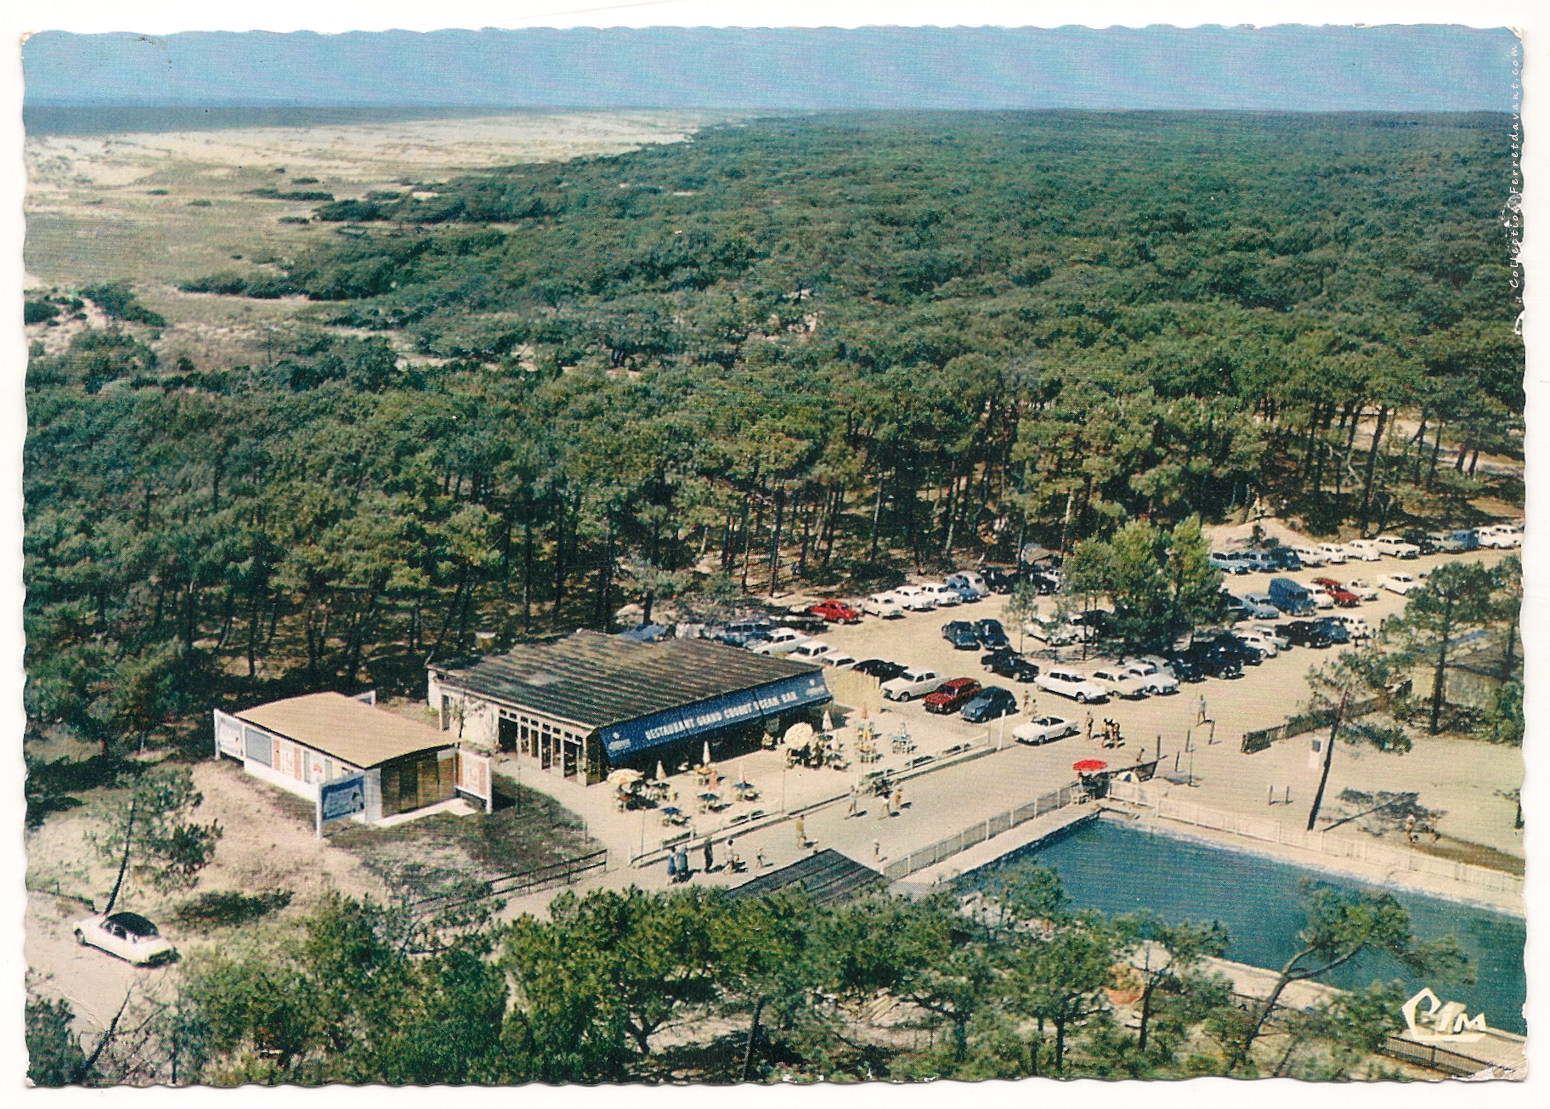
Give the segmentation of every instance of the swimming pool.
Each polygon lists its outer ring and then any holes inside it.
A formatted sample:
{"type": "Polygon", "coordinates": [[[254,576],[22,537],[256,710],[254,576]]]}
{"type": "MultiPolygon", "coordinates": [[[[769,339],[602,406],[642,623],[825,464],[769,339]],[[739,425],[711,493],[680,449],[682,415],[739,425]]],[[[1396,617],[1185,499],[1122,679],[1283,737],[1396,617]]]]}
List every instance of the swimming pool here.
{"type": "MultiPolygon", "coordinates": [[[[1084,825],[1044,847],[1020,849],[964,878],[966,886],[975,889],[1020,867],[1040,865],[1055,869],[1074,904],[1114,915],[1149,908],[1165,920],[1218,920],[1229,930],[1227,959],[1277,970],[1293,952],[1296,934],[1306,921],[1300,898],[1300,881],[1310,878],[1339,889],[1372,889],[1355,880],[1314,871],[1261,856],[1159,833],[1104,818],[1084,825]]],[[[1524,956],[1525,922],[1520,918],[1409,891],[1390,890],[1410,914],[1412,929],[1420,939],[1433,939],[1451,932],[1476,968],[1479,980],[1470,987],[1418,980],[1391,956],[1369,952],[1320,980],[1339,987],[1363,987],[1376,980],[1400,979],[1415,989],[1428,984],[1446,1000],[1464,1001],[1471,1015],[1484,1011],[1491,1026],[1521,1034],[1527,1030],[1522,1012],[1526,991],[1524,956]]]]}

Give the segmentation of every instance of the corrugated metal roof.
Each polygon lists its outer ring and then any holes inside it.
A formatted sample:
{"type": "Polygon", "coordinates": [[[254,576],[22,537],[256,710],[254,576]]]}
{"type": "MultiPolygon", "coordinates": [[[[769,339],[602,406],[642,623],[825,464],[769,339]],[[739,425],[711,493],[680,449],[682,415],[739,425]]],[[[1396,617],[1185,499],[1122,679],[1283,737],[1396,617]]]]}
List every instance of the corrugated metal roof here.
{"type": "Polygon", "coordinates": [[[323,692],[267,703],[235,714],[238,718],[363,769],[418,752],[452,746],[454,741],[448,734],[335,692],[323,692]]]}
{"type": "Polygon", "coordinates": [[[832,849],[825,849],[789,865],[753,879],[731,890],[731,897],[761,896],[800,886],[816,904],[834,904],[858,895],[885,881],[884,874],[865,866],[832,849]]]}
{"type": "Polygon", "coordinates": [[[750,652],[701,640],[673,639],[647,645],[583,629],[558,642],[522,646],[463,670],[430,666],[454,686],[536,712],[598,728],[820,670],[818,666],[750,652]]]}

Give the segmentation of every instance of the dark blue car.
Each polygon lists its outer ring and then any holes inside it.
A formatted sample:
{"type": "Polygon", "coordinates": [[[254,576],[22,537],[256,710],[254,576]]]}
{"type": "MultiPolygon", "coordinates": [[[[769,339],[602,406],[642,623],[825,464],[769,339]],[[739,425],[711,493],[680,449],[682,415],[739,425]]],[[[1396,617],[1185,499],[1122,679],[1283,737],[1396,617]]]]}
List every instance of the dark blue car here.
{"type": "Polygon", "coordinates": [[[997,619],[987,618],[975,622],[974,629],[981,646],[987,650],[996,650],[1005,648],[1010,646],[1009,641],[1001,624],[997,619]]]}
{"type": "Polygon", "coordinates": [[[1018,710],[1018,701],[1016,695],[1003,687],[989,687],[976,694],[963,708],[960,714],[963,719],[972,723],[981,723],[1007,715],[1015,714],[1018,710]]]}

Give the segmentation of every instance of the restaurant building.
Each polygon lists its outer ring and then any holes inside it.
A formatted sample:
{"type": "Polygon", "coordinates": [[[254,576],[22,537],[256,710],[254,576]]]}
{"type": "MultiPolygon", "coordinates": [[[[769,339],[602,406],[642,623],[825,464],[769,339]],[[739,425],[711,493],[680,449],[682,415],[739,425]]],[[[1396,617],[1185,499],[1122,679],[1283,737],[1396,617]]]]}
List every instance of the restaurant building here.
{"type": "Polygon", "coordinates": [[[715,758],[726,748],[757,744],[765,732],[776,734],[832,701],[821,667],[689,638],[642,643],[583,629],[555,642],[520,646],[507,653],[469,664],[432,662],[428,667],[428,703],[439,712],[441,727],[467,748],[511,753],[533,769],[592,785],[622,766],[650,771],[658,760],[672,767],[680,761],[698,762],[704,744],[710,744],[715,758]]]}

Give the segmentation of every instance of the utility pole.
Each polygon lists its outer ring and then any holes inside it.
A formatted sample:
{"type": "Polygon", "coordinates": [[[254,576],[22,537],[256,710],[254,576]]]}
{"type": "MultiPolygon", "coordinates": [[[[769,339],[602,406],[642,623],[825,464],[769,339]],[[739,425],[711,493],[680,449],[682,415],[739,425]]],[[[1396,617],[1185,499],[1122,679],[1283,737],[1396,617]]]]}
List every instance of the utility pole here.
{"type": "Polygon", "coordinates": [[[1320,780],[1307,821],[1306,830],[1310,832],[1314,830],[1330,771],[1334,747],[1345,709],[1348,694],[1344,691],[1334,715],[1334,720],[1327,743],[1320,780]]]}

